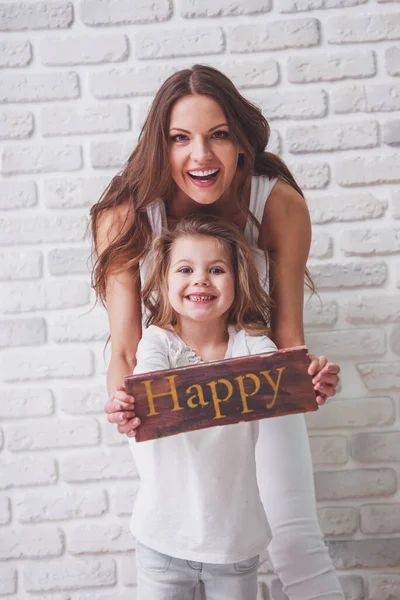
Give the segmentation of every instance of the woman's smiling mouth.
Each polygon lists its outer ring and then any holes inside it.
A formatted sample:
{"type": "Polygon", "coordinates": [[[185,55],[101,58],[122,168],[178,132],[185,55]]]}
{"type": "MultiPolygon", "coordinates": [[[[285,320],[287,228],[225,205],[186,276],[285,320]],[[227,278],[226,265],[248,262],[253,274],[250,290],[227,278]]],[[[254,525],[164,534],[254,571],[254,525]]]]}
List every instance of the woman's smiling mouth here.
{"type": "Polygon", "coordinates": [[[214,182],[220,172],[220,169],[207,169],[203,170],[191,170],[187,172],[189,176],[195,185],[199,185],[210,184],[214,182]]]}

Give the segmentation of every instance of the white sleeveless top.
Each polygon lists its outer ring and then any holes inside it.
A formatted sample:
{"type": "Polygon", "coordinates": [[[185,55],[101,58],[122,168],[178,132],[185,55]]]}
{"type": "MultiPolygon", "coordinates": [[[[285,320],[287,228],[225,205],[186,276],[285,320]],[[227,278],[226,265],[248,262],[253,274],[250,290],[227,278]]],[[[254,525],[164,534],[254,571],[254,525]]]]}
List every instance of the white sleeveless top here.
{"type": "MultiPolygon", "coordinates": [[[[186,560],[226,564],[248,559],[265,549],[271,538],[267,519],[259,496],[255,464],[255,447],[258,436],[258,421],[194,431],[152,441],[137,443],[132,439],[130,443],[141,481],[131,520],[131,530],[138,540],[157,551],[186,560]]],[[[135,374],[192,364],[200,361],[175,333],[151,326],[144,333],[138,347],[135,374]]],[[[272,351],[277,347],[265,336],[250,336],[231,327],[226,358],[272,351]]],[[[252,182],[249,209],[261,224],[265,203],[276,180],[254,176],[252,182]]],[[[254,254],[260,278],[266,280],[264,253],[257,248],[258,230],[249,219],[245,229],[245,236],[254,254]]],[[[164,204],[160,201],[148,209],[149,220],[155,235],[167,226],[164,204]]],[[[141,265],[141,277],[144,282],[149,264],[145,259],[141,265]]]]}
{"type": "MultiPolygon", "coordinates": [[[[270,179],[265,176],[252,176],[249,210],[261,225],[262,222],[265,205],[270,193],[276,182],[277,178],[270,179]]],[[[244,235],[249,245],[253,252],[255,262],[263,287],[267,286],[267,277],[265,265],[265,253],[258,248],[258,240],[259,234],[256,227],[249,217],[244,230],[244,235]]],[[[147,208],[147,214],[151,228],[155,235],[161,233],[162,229],[167,227],[167,221],[165,207],[162,199],[147,208]]],[[[140,268],[141,284],[143,285],[147,275],[149,267],[149,256],[141,261],[140,268]]]]}

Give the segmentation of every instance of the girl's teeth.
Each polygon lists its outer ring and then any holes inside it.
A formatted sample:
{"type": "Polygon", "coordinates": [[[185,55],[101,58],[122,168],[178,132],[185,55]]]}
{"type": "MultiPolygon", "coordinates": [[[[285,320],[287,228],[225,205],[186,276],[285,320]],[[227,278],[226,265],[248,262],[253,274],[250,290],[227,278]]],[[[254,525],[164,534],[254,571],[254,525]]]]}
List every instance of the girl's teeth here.
{"type": "Polygon", "coordinates": [[[200,296],[189,296],[189,300],[194,301],[199,301],[212,300],[212,297],[204,296],[198,297],[200,296]]]}

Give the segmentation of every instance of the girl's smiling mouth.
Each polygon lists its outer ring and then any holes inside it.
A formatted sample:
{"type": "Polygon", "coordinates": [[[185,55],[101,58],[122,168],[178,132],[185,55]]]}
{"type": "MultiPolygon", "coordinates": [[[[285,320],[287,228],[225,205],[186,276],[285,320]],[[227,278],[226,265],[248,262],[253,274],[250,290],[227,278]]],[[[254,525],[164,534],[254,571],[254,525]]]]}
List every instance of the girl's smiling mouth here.
{"type": "Polygon", "coordinates": [[[185,297],[185,298],[192,302],[207,302],[211,301],[216,298],[216,296],[203,294],[191,294],[186,296],[185,297]]]}

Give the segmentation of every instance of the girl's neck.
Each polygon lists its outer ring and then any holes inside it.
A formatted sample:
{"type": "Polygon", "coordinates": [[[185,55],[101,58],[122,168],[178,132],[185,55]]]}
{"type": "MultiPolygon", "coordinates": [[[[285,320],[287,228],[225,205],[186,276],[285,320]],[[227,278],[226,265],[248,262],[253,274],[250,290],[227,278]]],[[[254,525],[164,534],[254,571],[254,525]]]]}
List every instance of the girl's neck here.
{"type": "Polygon", "coordinates": [[[190,320],[182,319],[178,317],[177,323],[174,328],[176,332],[181,338],[204,362],[212,360],[222,360],[225,356],[227,349],[229,339],[229,335],[225,323],[221,320],[209,322],[197,322],[190,320]]]}

